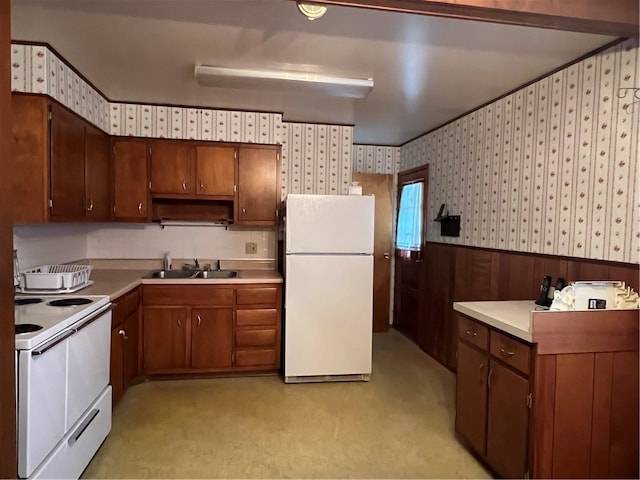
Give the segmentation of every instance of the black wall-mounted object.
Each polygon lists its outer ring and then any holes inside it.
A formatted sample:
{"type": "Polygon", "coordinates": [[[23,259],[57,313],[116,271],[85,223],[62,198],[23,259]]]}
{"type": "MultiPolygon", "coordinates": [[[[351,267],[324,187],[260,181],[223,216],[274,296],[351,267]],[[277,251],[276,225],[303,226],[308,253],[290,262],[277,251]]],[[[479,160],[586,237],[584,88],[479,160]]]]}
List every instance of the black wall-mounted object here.
{"type": "Polygon", "coordinates": [[[437,216],[433,221],[440,222],[441,228],[441,236],[460,237],[460,215],[449,215],[448,212],[443,215],[446,204],[442,203],[437,216]]]}

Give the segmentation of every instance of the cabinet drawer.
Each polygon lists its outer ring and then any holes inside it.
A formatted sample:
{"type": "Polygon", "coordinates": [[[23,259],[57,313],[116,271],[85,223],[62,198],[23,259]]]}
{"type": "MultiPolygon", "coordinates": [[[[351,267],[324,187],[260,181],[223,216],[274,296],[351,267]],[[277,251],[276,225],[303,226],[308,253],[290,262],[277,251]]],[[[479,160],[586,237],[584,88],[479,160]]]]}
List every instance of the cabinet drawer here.
{"type": "Polygon", "coordinates": [[[236,325],[240,327],[247,326],[275,326],[277,323],[277,318],[278,314],[277,309],[238,309],[236,313],[237,316],[236,321],[236,325]]]}
{"type": "Polygon", "coordinates": [[[271,346],[275,347],[276,343],[276,329],[259,329],[255,330],[236,330],[236,347],[252,347],[271,346]]]}
{"type": "Polygon", "coordinates": [[[486,350],[489,346],[489,328],[461,315],[458,315],[458,329],[459,337],[472,344],[486,350]]]}
{"type": "Polygon", "coordinates": [[[510,365],[528,376],[530,370],[530,347],[527,345],[500,333],[496,331],[491,331],[491,337],[490,352],[493,356],[510,365]]]}
{"type": "Polygon", "coordinates": [[[275,365],[276,361],[276,353],[275,349],[258,349],[254,350],[240,350],[236,351],[236,366],[243,367],[256,366],[275,365]]]}
{"type": "Polygon", "coordinates": [[[140,297],[138,289],[132,292],[127,294],[124,298],[125,319],[127,318],[136,312],[138,309],[140,301],[140,297]]]}
{"type": "Polygon", "coordinates": [[[146,305],[184,305],[203,306],[207,305],[220,306],[228,306],[233,305],[233,287],[223,287],[207,285],[187,286],[170,285],[164,286],[152,286],[144,286],[143,303],[146,305]]]}
{"type": "Polygon", "coordinates": [[[237,289],[237,298],[236,300],[238,305],[265,304],[276,304],[277,300],[277,287],[256,287],[240,288],[237,289]]]}

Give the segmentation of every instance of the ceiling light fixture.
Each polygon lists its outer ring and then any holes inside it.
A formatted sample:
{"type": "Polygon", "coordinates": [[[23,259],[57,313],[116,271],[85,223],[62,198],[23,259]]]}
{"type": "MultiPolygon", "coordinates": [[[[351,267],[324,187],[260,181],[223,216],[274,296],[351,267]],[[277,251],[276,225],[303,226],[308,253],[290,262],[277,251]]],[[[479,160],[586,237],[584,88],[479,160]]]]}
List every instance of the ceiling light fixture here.
{"type": "Polygon", "coordinates": [[[305,93],[313,93],[339,97],[356,98],[365,98],[373,88],[374,83],[372,78],[356,78],[301,72],[257,69],[231,68],[202,65],[195,65],[195,76],[199,84],[206,86],[211,86],[225,88],[235,88],[268,89],[292,91],[299,91],[305,93]]]}
{"type": "Polygon", "coordinates": [[[327,6],[321,6],[307,3],[297,2],[297,6],[299,10],[307,19],[311,21],[317,19],[321,17],[325,14],[327,10],[327,6]]]}

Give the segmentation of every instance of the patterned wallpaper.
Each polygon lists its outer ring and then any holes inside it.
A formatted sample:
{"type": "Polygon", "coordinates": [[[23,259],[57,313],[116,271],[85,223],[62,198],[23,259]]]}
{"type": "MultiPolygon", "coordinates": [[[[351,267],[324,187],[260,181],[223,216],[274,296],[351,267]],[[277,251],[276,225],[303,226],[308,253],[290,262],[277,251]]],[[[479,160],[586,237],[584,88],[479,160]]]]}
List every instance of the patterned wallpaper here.
{"type": "Polygon", "coordinates": [[[450,214],[461,214],[461,237],[441,237],[435,224],[428,229],[428,240],[482,247],[635,263],[639,261],[640,242],[639,217],[638,153],[640,104],[631,105],[633,95],[631,91],[623,98],[618,97],[620,88],[640,87],[638,39],[630,39],[492,103],[406,145],[401,148],[401,170],[429,163],[429,218],[435,218],[440,204],[445,203],[450,214]]]}
{"type": "Polygon", "coordinates": [[[359,173],[386,174],[392,174],[398,172],[400,167],[400,159],[401,147],[394,147],[370,145],[353,145],[352,164],[352,173],[359,173]]]}

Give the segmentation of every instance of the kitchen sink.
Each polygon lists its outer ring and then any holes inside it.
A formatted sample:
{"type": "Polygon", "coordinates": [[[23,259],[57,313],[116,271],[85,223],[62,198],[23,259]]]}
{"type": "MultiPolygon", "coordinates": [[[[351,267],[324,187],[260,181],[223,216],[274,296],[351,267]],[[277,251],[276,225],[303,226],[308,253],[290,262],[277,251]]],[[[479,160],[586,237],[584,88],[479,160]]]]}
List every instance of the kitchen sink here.
{"type": "Polygon", "coordinates": [[[218,271],[214,270],[154,270],[143,276],[143,278],[164,279],[220,279],[237,277],[237,271],[227,270],[222,270],[218,271]]]}
{"type": "Polygon", "coordinates": [[[207,279],[218,278],[233,278],[237,276],[237,272],[229,270],[222,270],[218,271],[214,270],[203,270],[197,272],[193,278],[207,279]]]}
{"type": "Polygon", "coordinates": [[[187,270],[154,270],[143,276],[143,278],[148,278],[177,279],[182,279],[193,278],[195,272],[187,270]]]}

